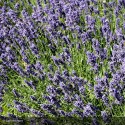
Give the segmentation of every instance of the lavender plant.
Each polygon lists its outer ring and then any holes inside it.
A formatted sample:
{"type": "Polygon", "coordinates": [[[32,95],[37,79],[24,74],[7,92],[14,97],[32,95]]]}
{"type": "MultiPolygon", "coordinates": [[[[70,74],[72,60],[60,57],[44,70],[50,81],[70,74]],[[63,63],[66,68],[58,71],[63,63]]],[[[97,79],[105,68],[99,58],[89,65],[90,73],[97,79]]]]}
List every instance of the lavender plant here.
{"type": "Polygon", "coordinates": [[[19,117],[47,117],[51,119],[43,121],[52,124],[59,124],[52,122],[53,118],[66,118],[83,119],[83,121],[90,122],[97,124],[98,117],[102,117],[102,121],[98,123],[101,124],[104,122],[111,122],[110,117],[125,116],[125,73],[125,37],[124,35],[125,31],[124,20],[125,2],[122,0],[105,1],[89,0],[43,0],[45,1],[37,0],[28,1],[23,0],[19,1],[4,1],[0,2],[0,112],[1,116],[14,117],[14,118],[19,117]]]}

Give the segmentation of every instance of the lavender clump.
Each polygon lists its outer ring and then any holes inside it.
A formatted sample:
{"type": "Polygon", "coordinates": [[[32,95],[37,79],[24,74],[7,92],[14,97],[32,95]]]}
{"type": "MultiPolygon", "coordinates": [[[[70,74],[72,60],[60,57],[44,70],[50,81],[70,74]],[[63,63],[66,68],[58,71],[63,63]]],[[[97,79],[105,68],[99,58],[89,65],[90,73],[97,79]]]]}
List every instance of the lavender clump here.
{"type": "MultiPolygon", "coordinates": [[[[0,92],[1,114],[5,114],[9,111],[2,111],[7,108],[4,107],[4,103],[10,103],[12,107],[8,107],[10,112],[7,116],[14,117],[12,114],[14,109],[17,109],[16,115],[22,116],[25,115],[43,117],[45,113],[50,116],[59,116],[72,117],[77,116],[83,118],[91,117],[93,118],[99,115],[103,118],[104,121],[107,121],[108,113],[118,111],[113,109],[116,106],[122,108],[125,102],[124,100],[125,96],[125,74],[124,76],[125,68],[125,38],[124,34],[125,30],[124,14],[125,2],[122,0],[109,2],[93,0],[67,0],[69,1],[62,0],[60,1],[56,0],[42,1],[38,0],[34,4],[28,0],[24,5],[23,1],[19,3],[2,1],[0,9],[0,92]],[[13,102],[15,98],[19,100],[13,102]],[[30,108],[26,105],[32,106],[30,108]],[[23,6],[26,4],[27,7],[23,6]],[[27,102],[23,103],[20,102],[27,102]]],[[[93,119],[93,124],[97,124],[94,121],[93,119]]],[[[123,109],[121,114],[124,112],[123,109]]],[[[120,112],[118,112],[119,116],[120,112]]]]}
{"type": "Polygon", "coordinates": [[[14,101],[14,106],[18,111],[22,113],[29,112],[29,107],[25,104],[19,102],[15,100],[14,101]]]}

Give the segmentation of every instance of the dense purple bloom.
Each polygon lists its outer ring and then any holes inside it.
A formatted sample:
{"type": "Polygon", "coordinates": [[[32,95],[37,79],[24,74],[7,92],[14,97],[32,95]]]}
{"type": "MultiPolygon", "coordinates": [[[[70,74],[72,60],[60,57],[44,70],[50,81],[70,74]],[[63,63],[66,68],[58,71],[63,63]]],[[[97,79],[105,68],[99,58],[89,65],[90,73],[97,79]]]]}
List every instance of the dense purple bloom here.
{"type": "Polygon", "coordinates": [[[114,96],[121,104],[124,100],[124,98],[121,94],[121,92],[116,89],[114,91],[114,96]]]}
{"type": "Polygon", "coordinates": [[[64,77],[69,77],[69,74],[67,70],[64,70],[62,73],[64,77]]]}
{"type": "Polygon", "coordinates": [[[91,116],[95,116],[96,114],[94,110],[93,109],[91,104],[87,104],[84,108],[84,112],[83,113],[85,117],[91,116]]]}
{"type": "MultiPolygon", "coordinates": [[[[46,104],[42,103],[41,107],[43,111],[56,116],[58,115],[67,117],[72,115],[76,115],[82,117],[87,117],[92,116],[93,118],[100,113],[104,121],[107,121],[108,111],[105,110],[110,107],[108,110],[113,111],[111,104],[120,105],[124,103],[125,79],[125,51],[125,35],[124,37],[125,26],[124,22],[121,22],[122,9],[125,5],[124,0],[118,0],[118,2],[100,2],[96,0],[61,0],[63,1],[55,0],[44,0],[44,6],[41,0],[37,0],[37,4],[33,6],[30,0],[27,1],[31,8],[26,9],[23,4],[14,3],[14,8],[9,7],[5,1],[0,9],[0,67],[0,102],[4,104],[4,94],[8,94],[8,84],[13,83],[17,85],[12,91],[16,99],[20,99],[25,102],[27,100],[24,100],[18,91],[22,87],[26,87],[22,83],[22,79],[26,79],[25,82],[28,88],[36,90],[36,85],[38,85],[37,91],[33,94],[30,95],[31,102],[31,106],[39,107],[40,100],[38,101],[36,93],[42,93],[46,104]],[[104,108],[98,104],[99,109],[96,113],[95,103],[100,101],[104,108]],[[72,106],[76,108],[70,112],[68,110],[72,108],[72,106]],[[112,15],[109,11],[110,9],[113,14],[112,15]],[[19,81],[19,85],[15,83],[19,81]],[[93,104],[88,103],[93,101],[93,104]],[[99,10],[101,6],[102,11],[99,10]],[[26,11],[30,9],[33,11],[26,11]],[[47,72],[48,77],[45,76],[47,72]],[[77,55],[79,58],[77,61],[77,55]],[[46,93],[43,93],[45,89],[46,93]]],[[[38,108],[37,110],[30,108],[24,103],[14,100],[14,107],[21,113],[31,113],[42,118],[43,114],[38,108]]],[[[11,113],[7,116],[14,117],[11,113]]]]}
{"type": "Polygon", "coordinates": [[[56,94],[56,90],[53,86],[49,85],[51,86],[47,86],[46,91],[51,94],[55,94],[54,93],[56,94]]]}
{"type": "Polygon", "coordinates": [[[109,104],[109,100],[107,96],[108,95],[103,95],[102,98],[103,101],[106,106],[110,105],[109,104]]]}
{"type": "Polygon", "coordinates": [[[27,107],[19,105],[17,105],[16,108],[19,112],[24,113],[25,112],[29,112],[29,109],[27,107]]]}
{"type": "Polygon", "coordinates": [[[49,105],[45,104],[41,104],[41,108],[46,109],[51,109],[52,108],[52,104],[47,104],[49,105]]]}
{"type": "Polygon", "coordinates": [[[72,111],[72,114],[75,115],[79,116],[80,117],[84,117],[84,116],[83,112],[78,110],[74,108],[72,111]]]}
{"type": "Polygon", "coordinates": [[[43,109],[54,115],[57,115],[57,113],[51,104],[42,104],[41,107],[43,109]]]}
{"type": "Polygon", "coordinates": [[[41,63],[40,62],[36,62],[35,67],[35,69],[41,71],[39,70],[43,70],[43,67],[41,63]]]}
{"type": "Polygon", "coordinates": [[[84,109],[84,105],[82,101],[75,101],[74,104],[75,107],[82,109],[84,109]]]}
{"type": "Polygon", "coordinates": [[[88,65],[90,63],[92,66],[93,68],[95,64],[96,64],[97,60],[97,58],[95,54],[88,51],[86,54],[88,59],[87,61],[88,65]]]}
{"type": "Polygon", "coordinates": [[[102,98],[102,94],[101,85],[100,87],[97,83],[97,85],[94,85],[94,91],[96,98],[102,98]]]}
{"type": "Polygon", "coordinates": [[[74,97],[77,101],[82,101],[81,97],[77,94],[75,94],[74,97]]]}
{"type": "Polygon", "coordinates": [[[61,89],[66,90],[66,85],[62,82],[60,82],[59,85],[61,88],[61,89]]]}
{"type": "Polygon", "coordinates": [[[81,86],[79,89],[79,92],[83,95],[85,95],[86,89],[85,91],[85,87],[81,86]]]}
{"type": "Polygon", "coordinates": [[[30,45],[31,51],[32,51],[34,55],[38,55],[38,49],[34,43],[31,43],[30,45]]]}
{"type": "Polygon", "coordinates": [[[48,78],[51,82],[53,79],[53,78],[52,74],[48,73],[48,78]]]}
{"type": "Polygon", "coordinates": [[[29,61],[27,56],[23,56],[22,58],[24,62],[26,62],[28,64],[31,62],[29,61]]]}
{"type": "Polygon", "coordinates": [[[106,111],[104,110],[105,111],[101,111],[101,115],[104,121],[106,122],[107,121],[109,116],[108,115],[106,111]]]}
{"type": "Polygon", "coordinates": [[[71,43],[67,36],[63,36],[63,40],[65,41],[66,45],[68,44],[69,45],[71,43]]]}
{"type": "Polygon", "coordinates": [[[42,117],[45,115],[39,111],[34,109],[30,109],[30,113],[31,112],[36,115],[42,117]]]}
{"type": "Polygon", "coordinates": [[[10,47],[8,45],[6,48],[7,53],[8,52],[10,51],[10,47]]]}
{"type": "Polygon", "coordinates": [[[29,112],[29,107],[24,103],[19,102],[15,100],[13,101],[14,103],[14,107],[20,112],[24,113],[25,112],[29,112]]]}

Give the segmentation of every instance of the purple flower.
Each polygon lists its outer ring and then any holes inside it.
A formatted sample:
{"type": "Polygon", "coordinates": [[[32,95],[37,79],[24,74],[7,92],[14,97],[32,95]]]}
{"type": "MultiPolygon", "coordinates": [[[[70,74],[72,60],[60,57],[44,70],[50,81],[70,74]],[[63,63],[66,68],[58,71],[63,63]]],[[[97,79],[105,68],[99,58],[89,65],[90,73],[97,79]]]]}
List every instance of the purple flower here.
{"type": "Polygon", "coordinates": [[[124,32],[125,30],[125,23],[124,21],[123,26],[124,32]]]}
{"type": "Polygon", "coordinates": [[[17,118],[17,116],[13,114],[8,113],[8,117],[11,118],[17,118]]]}
{"type": "Polygon", "coordinates": [[[59,59],[54,56],[52,56],[52,58],[54,62],[54,63],[58,68],[59,66],[59,59]]]}
{"type": "Polygon", "coordinates": [[[92,118],[92,125],[99,125],[99,123],[97,119],[98,118],[92,118]]]}
{"type": "Polygon", "coordinates": [[[50,85],[48,86],[47,86],[46,90],[47,92],[52,94],[56,93],[56,91],[55,87],[54,87],[50,85]]]}
{"type": "Polygon", "coordinates": [[[68,87],[62,82],[59,82],[59,86],[63,91],[64,93],[68,91],[68,87]]]}
{"type": "Polygon", "coordinates": [[[116,89],[114,89],[114,97],[121,103],[125,102],[124,101],[124,97],[120,94],[122,93],[116,89]]]}
{"type": "Polygon", "coordinates": [[[34,43],[31,43],[30,46],[31,50],[34,55],[38,55],[39,54],[38,49],[34,43]]]}
{"type": "Polygon", "coordinates": [[[82,98],[77,94],[75,94],[74,97],[77,101],[82,101],[82,98]]]}
{"type": "Polygon", "coordinates": [[[7,46],[6,49],[7,53],[8,52],[11,50],[9,46],[7,46]]]}
{"type": "Polygon", "coordinates": [[[24,62],[26,62],[28,64],[31,62],[29,61],[27,56],[23,56],[22,58],[24,62]]]}
{"type": "Polygon", "coordinates": [[[14,95],[18,98],[22,97],[14,88],[12,91],[14,95]]]}
{"type": "Polygon", "coordinates": [[[95,116],[96,114],[94,110],[93,111],[93,107],[92,104],[88,103],[84,108],[84,113],[83,111],[84,116],[88,117],[89,116],[95,116]]]}
{"type": "Polygon", "coordinates": [[[45,110],[51,110],[53,107],[53,105],[51,104],[41,104],[41,108],[45,110]]]}
{"type": "Polygon", "coordinates": [[[109,117],[108,113],[104,110],[105,111],[101,111],[101,115],[104,121],[107,122],[109,118],[107,117],[109,117]]]}
{"type": "Polygon", "coordinates": [[[74,104],[75,107],[82,109],[84,109],[84,105],[82,101],[75,101],[74,104]]]}
{"type": "Polygon", "coordinates": [[[53,66],[50,64],[49,63],[48,67],[50,71],[53,71],[53,66]]]}
{"type": "Polygon", "coordinates": [[[81,48],[81,44],[79,42],[76,47],[79,51],[81,48]]]}
{"type": "Polygon", "coordinates": [[[75,70],[73,70],[72,73],[74,76],[77,76],[77,74],[75,70]]]}
{"type": "Polygon", "coordinates": [[[16,108],[19,112],[24,113],[29,112],[29,109],[27,107],[19,105],[17,105],[16,108]]]}
{"type": "Polygon", "coordinates": [[[35,68],[35,69],[40,71],[44,69],[43,68],[42,64],[38,61],[37,63],[36,61],[35,68]]]}
{"type": "Polygon", "coordinates": [[[98,40],[93,38],[92,41],[92,46],[94,50],[95,50],[98,55],[101,49],[101,46],[98,40]]]}
{"type": "Polygon", "coordinates": [[[76,115],[80,117],[84,117],[83,112],[76,109],[73,109],[72,112],[73,115],[76,115]]]}
{"type": "Polygon", "coordinates": [[[67,45],[69,45],[71,42],[67,36],[64,36],[62,37],[66,44],[67,45]]]}
{"type": "Polygon", "coordinates": [[[3,111],[3,109],[0,105],[0,113],[4,112],[3,111]]]}
{"type": "Polygon", "coordinates": [[[53,78],[52,74],[48,73],[48,78],[51,82],[53,79],[53,78]]]}
{"type": "Polygon", "coordinates": [[[32,81],[29,82],[25,80],[25,83],[30,87],[35,90],[36,90],[36,86],[32,83],[34,82],[32,81]]]}
{"type": "Polygon", "coordinates": [[[30,100],[37,101],[36,97],[31,95],[30,97],[32,99],[30,100]]]}
{"type": "Polygon", "coordinates": [[[45,115],[39,111],[34,109],[30,109],[31,112],[36,115],[42,117],[45,115]]]}
{"type": "Polygon", "coordinates": [[[22,103],[18,102],[20,101],[15,100],[12,102],[16,105],[22,105],[22,103]]]}
{"type": "Polygon", "coordinates": [[[92,53],[88,51],[87,50],[87,54],[86,52],[88,59],[87,61],[89,65],[89,62],[93,67],[96,63],[97,58],[94,53],[92,53]]]}
{"type": "Polygon", "coordinates": [[[62,73],[63,76],[65,77],[69,77],[69,74],[67,70],[64,70],[62,73]]]}
{"type": "Polygon", "coordinates": [[[65,96],[64,94],[64,101],[66,101],[68,103],[72,103],[73,99],[72,101],[72,97],[70,97],[70,95],[64,92],[65,96]]]}
{"type": "Polygon", "coordinates": [[[109,104],[109,100],[107,95],[103,95],[102,98],[102,100],[107,107],[109,104]]]}
{"type": "Polygon", "coordinates": [[[20,6],[19,2],[18,4],[17,2],[14,7],[14,8],[18,10],[20,6]]]}
{"type": "Polygon", "coordinates": [[[58,110],[59,115],[61,116],[65,116],[67,114],[62,110],[58,110]]]}
{"type": "Polygon", "coordinates": [[[102,92],[101,85],[100,87],[97,83],[95,86],[94,84],[94,91],[96,98],[102,98],[102,92]]]}
{"type": "Polygon", "coordinates": [[[82,87],[79,87],[79,90],[80,94],[85,95],[85,93],[86,91],[84,86],[80,86],[82,87]]]}
{"type": "Polygon", "coordinates": [[[39,74],[39,79],[44,80],[45,80],[45,75],[43,74],[39,74]]]}

